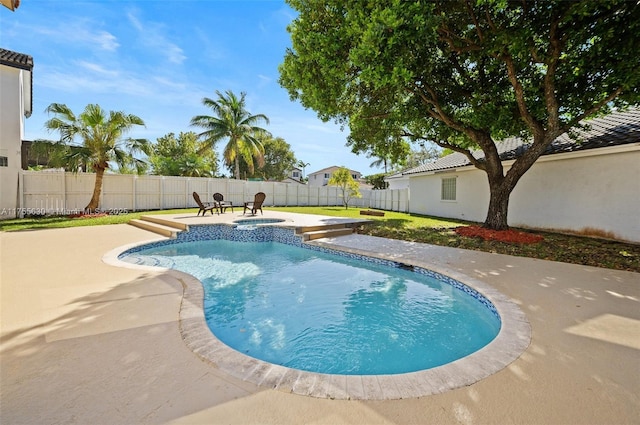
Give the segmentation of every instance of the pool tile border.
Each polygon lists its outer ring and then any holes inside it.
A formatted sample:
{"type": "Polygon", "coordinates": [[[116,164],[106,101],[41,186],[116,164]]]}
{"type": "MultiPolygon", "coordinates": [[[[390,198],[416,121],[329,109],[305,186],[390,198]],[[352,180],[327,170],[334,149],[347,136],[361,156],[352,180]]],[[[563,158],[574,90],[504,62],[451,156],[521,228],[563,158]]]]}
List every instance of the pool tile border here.
{"type": "Polygon", "coordinates": [[[531,327],[523,312],[513,301],[485,283],[452,270],[435,270],[416,264],[399,263],[381,253],[374,255],[370,252],[336,245],[326,245],[320,240],[305,243],[291,228],[272,226],[258,226],[250,230],[234,230],[235,226],[217,224],[190,226],[190,230],[179,234],[178,238],[171,240],[164,239],[123,246],[104,255],[104,261],[115,266],[166,272],[183,285],[183,295],[179,315],[179,328],[184,344],[204,361],[241,380],[265,387],[292,393],[320,398],[366,400],[384,400],[420,397],[436,394],[471,385],[503,369],[520,356],[529,346],[531,339],[531,327]],[[120,259],[123,255],[137,252],[150,247],[183,242],[210,239],[224,239],[247,242],[274,241],[397,267],[411,267],[417,272],[442,279],[476,298],[501,319],[501,328],[495,339],[480,350],[453,362],[426,370],[394,375],[331,375],[297,370],[265,362],[245,355],[229,347],[218,339],[207,326],[203,310],[204,290],[200,281],[188,274],[179,271],[125,262],[120,259]]]}

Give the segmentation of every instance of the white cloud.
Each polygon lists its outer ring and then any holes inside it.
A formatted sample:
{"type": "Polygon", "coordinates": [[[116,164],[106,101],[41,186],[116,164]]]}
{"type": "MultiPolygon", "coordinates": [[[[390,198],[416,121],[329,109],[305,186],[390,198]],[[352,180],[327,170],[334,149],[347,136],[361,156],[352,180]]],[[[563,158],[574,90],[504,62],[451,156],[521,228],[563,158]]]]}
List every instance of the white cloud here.
{"type": "Polygon", "coordinates": [[[272,78],[269,77],[261,74],[258,74],[258,86],[259,88],[263,88],[267,86],[272,82],[272,78]]]}
{"type": "Polygon", "coordinates": [[[184,83],[175,81],[175,80],[164,77],[158,76],[154,76],[153,79],[154,81],[163,86],[174,90],[185,90],[186,88],[185,84],[184,83]]]}
{"type": "Polygon", "coordinates": [[[143,23],[133,12],[128,12],[127,17],[129,21],[139,34],[139,40],[147,47],[154,50],[156,54],[163,56],[170,62],[176,64],[182,64],[186,58],[184,50],[174,43],[170,41],[164,33],[165,29],[164,25],[151,22],[147,23],[143,23]]]}
{"type": "Polygon", "coordinates": [[[93,41],[97,44],[104,50],[110,51],[114,51],[120,46],[118,42],[116,37],[108,32],[104,31],[100,31],[95,34],[91,34],[93,41]]]}
{"type": "Polygon", "coordinates": [[[75,61],[74,64],[79,67],[85,69],[89,71],[107,76],[114,77],[118,75],[118,72],[110,69],[107,69],[99,64],[85,61],[75,61]]]}
{"type": "Polygon", "coordinates": [[[144,80],[141,80],[131,75],[121,75],[115,72],[110,73],[90,72],[94,70],[85,67],[89,72],[80,72],[71,70],[55,69],[50,69],[43,72],[35,85],[53,89],[58,92],[73,94],[81,94],[83,98],[91,98],[92,94],[122,94],[138,96],[148,96],[153,94],[153,91],[144,80]]]}
{"type": "Polygon", "coordinates": [[[127,12],[127,17],[130,22],[133,26],[134,28],[140,32],[144,32],[144,28],[142,24],[139,19],[135,16],[133,12],[127,12]]]}
{"type": "Polygon", "coordinates": [[[175,44],[169,43],[166,47],[166,52],[168,60],[173,63],[177,64],[181,64],[186,58],[182,49],[175,44]]]}
{"type": "Polygon", "coordinates": [[[112,52],[117,50],[120,45],[117,40],[117,37],[109,32],[102,30],[98,30],[94,29],[95,23],[85,20],[78,20],[76,21],[66,22],[53,26],[35,26],[30,28],[31,33],[45,36],[47,40],[62,44],[67,44],[71,43],[75,46],[88,46],[89,48],[112,52]]]}

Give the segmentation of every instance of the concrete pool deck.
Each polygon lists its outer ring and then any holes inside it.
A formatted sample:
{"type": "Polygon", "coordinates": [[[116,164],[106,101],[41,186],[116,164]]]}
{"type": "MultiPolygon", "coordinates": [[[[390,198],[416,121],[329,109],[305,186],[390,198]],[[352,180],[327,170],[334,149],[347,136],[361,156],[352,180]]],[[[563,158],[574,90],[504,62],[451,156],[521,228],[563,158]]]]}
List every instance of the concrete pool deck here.
{"type": "MultiPolygon", "coordinates": [[[[0,233],[0,325],[2,336],[0,367],[0,423],[14,424],[80,423],[86,424],[182,423],[186,424],[227,423],[366,423],[521,423],[525,424],[552,423],[637,423],[640,412],[640,274],[353,235],[318,240],[330,246],[386,253],[399,261],[428,260],[435,269],[450,269],[485,283],[520,305],[532,328],[532,340],[525,352],[508,366],[474,384],[435,395],[397,400],[370,401],[321,399],[264,388],[236,378],[203,361],[190,350],[181,337],[178,318],[183,297],[183,285],[165,272],[114,267],[102,261],[104,254],[124,245],[163,239],[144,230],[124,225],[0,233]]],[[[243,217],[238,211],[204,218],[187,215],[175,218],[192,224],[223,222],[243,217]]],[[[264,218],[282,217],[281,213],[265,210],[264,218]]],[[[304,220],[323,220],[305,216],[304,220]]]]}

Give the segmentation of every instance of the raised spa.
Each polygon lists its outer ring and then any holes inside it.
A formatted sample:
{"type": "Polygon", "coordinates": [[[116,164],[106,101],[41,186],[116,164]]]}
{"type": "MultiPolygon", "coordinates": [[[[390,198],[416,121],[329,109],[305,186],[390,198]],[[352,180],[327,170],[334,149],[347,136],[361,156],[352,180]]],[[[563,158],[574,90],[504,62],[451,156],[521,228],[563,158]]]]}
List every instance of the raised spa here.
{"type": "Polygon", "coordinates": [[[260,218],[258,219],[243,219],[235,220],[233,223],[237,225],[249,226],[253,225],[264,224],[269,224],[280,223],[285,221],[284,219],[266,218],[260,218]]]}

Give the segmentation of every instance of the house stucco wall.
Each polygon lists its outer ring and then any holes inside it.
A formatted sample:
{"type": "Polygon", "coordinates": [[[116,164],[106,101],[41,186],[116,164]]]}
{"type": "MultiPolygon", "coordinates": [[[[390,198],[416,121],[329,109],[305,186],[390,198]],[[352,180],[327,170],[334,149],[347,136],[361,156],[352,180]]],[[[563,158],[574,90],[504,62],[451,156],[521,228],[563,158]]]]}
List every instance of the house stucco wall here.
{"type": "Polygon", "coordinates": [[[509,214],[509,223],[514,226],[568,230],[604,236],[612,236],[618,239],[640,242],[640,146],[635,146],[634,151],[627,148],[603,148],[595,150],[601,152],[586,152],[582,155],[568,155],[560,160],[538,162],[525,174],[512,193],[509,214]]]}
{"type": "MultiPolygon", "coordinates": [[[[327,185],[334,172],[341,168],[337,166],[333,166],[308,174],[308,180],[307,185],[315,187],[321,187],[327,185]],[[325,174],[329,176],[325,178],[325,174]]],[[[362,178],[362,174],[354,170],[350,170],[350,174],[357,176],[353,179],[358,180],[362,178]]]]}
{"type": "Polygon", "coordinates": [[[409,178],[409,186],[411,199],[410,204],[410,209],[412,213],[454,218],[472,221],[484,221],[487,211],[488,205],[489,191],[485,173],[470,167],[460,170],[413,177],[409,178]],[[452,178],[456,177],[456,201],[441,200],[441,182],[443,178],[452,178]]]}
{"type": "MultiPolygon", "coordinates": [[[[622,240],[640,242],[640,154],[640,145],[627,145],[618,147],[594,149],[577,153],[559,154],[543,157],[523,176],[510,197],[508,221],[511,226],[515,226],[576,232],[611,237],[622,240]]],[[[409,183],[411,196],[410,211],[414,213],[462,219],[479,222],[483,222],[486,216],[489,199],[489,189],[485,173],[472,167],[466,167],[459,170],[443,173],[412,176],[409,183]],[[441,179],[456,176],[456,201],[441,201],[441,179]]]]}
{"type": "Polygon", "coordinates": [[[388,189],[396,190],[399,189],[405,189],[409,187],[409,178],[405,176],[401,177],[385,180],[388,184],[388,189]]]}
{"type": "Polygon", "coordinates": [[[24,133],[24,85],[25,71],[7,66],[0,66],[0,156],[7,157],[8,166],[0,166],[0,218],[14,218],[17,205],[18,178],[21,167],[21,144],[24,133]]]}

